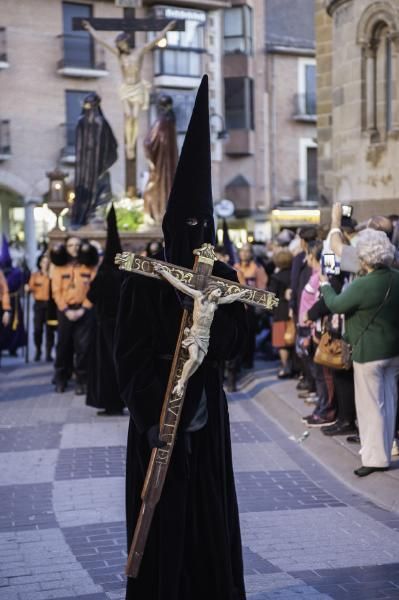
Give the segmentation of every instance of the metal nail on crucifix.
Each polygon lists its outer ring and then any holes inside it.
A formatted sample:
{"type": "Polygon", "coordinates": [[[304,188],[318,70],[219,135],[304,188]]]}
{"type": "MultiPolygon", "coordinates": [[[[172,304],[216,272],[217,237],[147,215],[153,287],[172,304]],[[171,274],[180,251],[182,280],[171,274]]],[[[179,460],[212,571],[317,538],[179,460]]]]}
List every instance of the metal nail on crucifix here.
{"type": "Polygon", "coordinates": [[[166,390],[160,422],[160,439],[165,445],[161,448],[153,449],[142,493],[142,504],[131,547],[126,568],[126,575],[137,578],[155,508],[160,499],[176,437],[177,430],[183,406],[185,392],[189,378],[201,365],[208,351],[211,326],[218,306],[236,301],[270,310],[278,305],[278,298],[272,293],[243,285],[211,275],[216,258],[212,244],[205,244],[199,249],[194,251],[195,259],[193,270],[130,253],[116,254],[115,262],[121,269],[150,277],[161,278],[194,299],[192,315],[186,308],[183,312],[178,339],[166,390]]]}

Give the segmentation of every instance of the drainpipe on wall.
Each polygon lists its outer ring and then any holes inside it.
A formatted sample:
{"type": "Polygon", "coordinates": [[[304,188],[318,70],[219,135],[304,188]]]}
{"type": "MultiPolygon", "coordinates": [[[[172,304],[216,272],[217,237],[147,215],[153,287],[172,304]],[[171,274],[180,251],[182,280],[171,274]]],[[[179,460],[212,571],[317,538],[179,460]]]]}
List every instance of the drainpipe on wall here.
{"type": "Polygon", "coordinates": [[[275,62],[274,55],[271,53],[271,95],[270,108],[271,116],[270,114],[271,134],[271,155],[270,159],[271,169],[271,207],[275,206],[277,193],[276,178],[276,150],[277,128],[276,108],[275,87],[275,62]]]}

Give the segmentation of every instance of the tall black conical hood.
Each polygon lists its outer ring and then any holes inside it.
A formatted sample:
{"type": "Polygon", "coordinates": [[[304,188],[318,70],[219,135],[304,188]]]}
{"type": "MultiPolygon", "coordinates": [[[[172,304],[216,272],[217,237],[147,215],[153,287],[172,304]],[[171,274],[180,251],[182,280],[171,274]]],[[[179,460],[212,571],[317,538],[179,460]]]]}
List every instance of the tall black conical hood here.
{"type": "Polygon", "coordinates": [[[199,87],[193,111],[182,149],[162,226],[165,240],[165,254],[167,261],[187,267],[192,267],[194,259],[192,252],[198,245],[198,240],[215,244],[215,229],[214,225],[211,177],[211,160],[208,89],[208,78],[205,74],[199,87]],[[208,225],[201,234],[198,230],[187,228],[186,221],[190,217],[207,220],[208,225]]]}
{"type": "Polygon", "coordinates": [[[107,237],[103,260],[102,264],[109,266],[113,266],[114,264],[115,255],[122,252],[122,248],[117,227],[116,212],[113,204],[112,204],[107,216],[107,237]]]}

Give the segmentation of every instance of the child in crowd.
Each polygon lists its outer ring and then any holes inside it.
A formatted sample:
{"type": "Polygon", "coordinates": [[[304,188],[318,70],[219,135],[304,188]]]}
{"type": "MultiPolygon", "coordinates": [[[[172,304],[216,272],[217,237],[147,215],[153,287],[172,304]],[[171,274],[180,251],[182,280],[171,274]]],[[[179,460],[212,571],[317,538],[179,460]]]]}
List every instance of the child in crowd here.
{"type": "Polygon", "coordinates": [[[319,299],[319,293],[321,262],[321,258],[323,245],[320,240],[309,243],[307,255],[307,262],[312,271],[311,277],[302,292],[300,301],[299,316],[299,322],[301,326],[306,326],[310,327],[310,333],[308,341],[308,354],[306,358],[306,365],[310,370],[316,384],[316,406],[312,414],[302,420],[310,427],[320,427],[325,425],[329,425],[335,422],[334,397],[334,388],[331,370],[327,368],[317,364],[313,360],[314,354],[321,335],[321,319],[313,323],[309,318],[309,312],[319,299]]]}

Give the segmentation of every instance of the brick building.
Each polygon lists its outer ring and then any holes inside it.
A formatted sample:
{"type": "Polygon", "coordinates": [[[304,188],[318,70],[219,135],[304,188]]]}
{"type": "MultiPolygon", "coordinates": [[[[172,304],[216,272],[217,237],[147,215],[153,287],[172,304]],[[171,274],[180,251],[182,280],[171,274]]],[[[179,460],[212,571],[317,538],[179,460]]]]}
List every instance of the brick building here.
{"type": "MultiPolygon", "coordinates": [[[[247,232],[255,236],[268,234],[265,228],[271,208],[312,206],[316,200],[315,179],[316,129],[315,125],[314,0],[301,0],[301,9],[289,0],[177,0],[162,2],[143,0],[137,3],[135,15],[186,19],[186,32],[169,32],[167,48],[158,48],[145,58],[142,77],[152,83],[151,106],[140,118],[140,134],[137,146],[136,188],[142,191],[147,169],[142,147],[143,138],[155,117],[155,105],[158,93],[167,93],[173,97],[180,143],[184,137],[199,82],[204,71],[209,73],[214,199],[229,198],[235,203],[236,213],[231,225],[237,229],[237,239],[245,239],[247,232]]],[[[36,218],[36,235],[45,232],[47,213],[41,206],[48,190],[47,172],[58,166],[69,174],[69,182],[73,186],[74,132],[84,95],[95,90],[102,98],[103,111],[119,142],[120,158],[111,170],[113,191],[120,198],[126,189],[123,135],[123,115],[118,93],[120,74],[117,59],[90,38],[86,32],[75,32],[72,28],[72,17],[122,17],[124,11],[111,0],[88,0],[80,3],[57,0],[3,0],[0,34],[0,187],[1,229],[10,235],[23,234],[34,244],[33,214],[36,218]]],[[[135,41],[138,46],[148,40],[148,33],[135,33],[135,41]]],[[[115,32],[101,32],[104,38],[113,45],[115,32]]]]}

